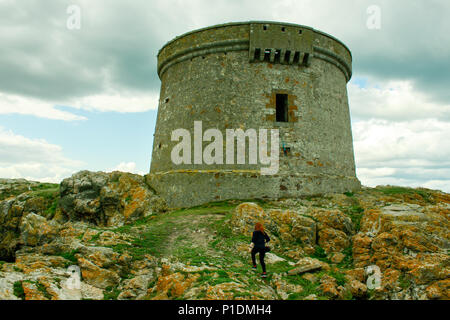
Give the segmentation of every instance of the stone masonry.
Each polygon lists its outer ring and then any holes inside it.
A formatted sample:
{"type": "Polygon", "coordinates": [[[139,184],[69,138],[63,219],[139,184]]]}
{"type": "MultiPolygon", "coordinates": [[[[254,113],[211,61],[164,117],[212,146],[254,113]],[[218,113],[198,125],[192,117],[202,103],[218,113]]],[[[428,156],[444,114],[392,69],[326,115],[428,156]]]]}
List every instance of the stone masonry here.
{"type": "MultiPolygon", "coordinates": [[[[350,51],[343,43],[331,36],[306,26],[283,23],[260,21],[224,24],[189,32],[170,41],[158,53],[158,73],[161,80],[160,99],[154,140],[150,173],[146,177],[147,183],[166,199],[170,207],[188,207],[212,201],[262,198],[277,199],[358,190],[361,184],[356,177],[350,118],[346,85],[352,74],[352,57],[350,51]],[[280,144],[279,153],[279,172],[274,175],[260,175],[261,164],[174,164],[171,160],[171,152],[177,142],[171,140],[171,132],[181,127],[193,133],[194,121],[202,121],[203,130],[214,128],[224,133],[228,129],[279,129],[280,144]]],[[[203,142],[203,148],[210,143],[203,142]]]]}

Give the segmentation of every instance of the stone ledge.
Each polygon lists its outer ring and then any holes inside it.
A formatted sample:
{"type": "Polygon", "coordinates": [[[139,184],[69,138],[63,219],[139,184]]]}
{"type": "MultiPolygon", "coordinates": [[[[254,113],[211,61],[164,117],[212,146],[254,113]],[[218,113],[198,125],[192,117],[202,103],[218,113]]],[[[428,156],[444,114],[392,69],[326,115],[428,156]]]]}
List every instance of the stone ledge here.
{"type": "Polygon", "coordinates": [[[340,193],[359,190],[361,185],[356,177],[329,175],[317,175],[297,173],[268,176],[260,175],[259,170],[176,170],[159,173],[151,173],[145,176],[146,183],[167,201],[169,207],[174,208],[190,207],[210,202],[235,199],[245,200],[250,199],[267,199],[296,198],[307,196],[313,196],[329,193],[340,193]],[[255,184],[255,179],[260,180],[255,184]]]}

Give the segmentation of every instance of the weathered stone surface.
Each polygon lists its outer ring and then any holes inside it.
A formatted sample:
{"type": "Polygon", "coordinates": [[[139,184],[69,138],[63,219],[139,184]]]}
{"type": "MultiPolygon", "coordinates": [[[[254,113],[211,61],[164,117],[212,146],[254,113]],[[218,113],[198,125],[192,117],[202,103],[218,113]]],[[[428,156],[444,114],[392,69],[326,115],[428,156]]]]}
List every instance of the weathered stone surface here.
{"type": "MultiPolygon", "coordinates": [[[[351,56],[347,48],[338,41],[308,27],[265,22],[245,22],[211,27],[184,35],[172,41],[162,48],[158,55],[159,74],[162,80],[158,118],[153,145],[151,169],[147,179],[150,185],[167,200],[171,207],[187,207],[219,200],[265,198],[271,199],[292,198],[309,195],[357,190],[361,187],[356,178],[346,88],[351,72],[351,56]],[[193,134],[194,121],[202,121],[204,130],[214,128],[225,134],[227,129],[248,129],[271,128],[278,129],[281,141],[279,151],[279,171],[273,175],[262,175],[259,170],[267,166],[260,163],[224,165],[225,161],[219,164],[195,164],[191,161],[178,165],[171,161],[171,151],[177,142],[171,140],[171,132],[182,127],[193,134]],[[276,94],[286,94],[287,119],[283,122],[276,118],[276,94]],[[262,61],[256,57],[252,43],[255,38],[262,40],[267,47],[259,49],[262,61]],[[286,51],[291,53],[292,63],[278,63],[284,60],[286,51]],[[250,31],[254,25],[261,37],[250,31]],[[272,60],[265,54],[265,50],[271,50],[272,60]],[[305,51],[304,43],[312,52],[305,51]],[[275,58],[275,51],[282,49],[275,58]],[[288,49],[280,41],[287,45],[288,49]]],[[[233,151],[235,160],[238,152],[233,151]]]]}
{"type": "Polygon", "coordinates": [[[289,283],[281,278],[279,275],[274,275],[272,279],[271,284],[275,289],[277,294],[279,295],[281,299],[286,300],[288,299],[290,294],[297,294],[303,292],[303,286],[290,283],[289,283]]]}
{"type": "Polygon", "coordinates": [[[16,272],[0,272],[0,300],[19,300],[20,298],[15,295],[14,292],[14,283],[20,281],[23,277],[20,273],[16,272]]]}
{"type": "Polygon", "coordinates": [[[427,297],[430,299],[434,299],[449,300],[450,298],[450,279],[446,279],[444,280],[438,281],[427,287],[426,290],[427,297]]]}
{"type": "Polygon", "coordinates": [[[332,260],[330,261],[337,264],[340,263],[344,260],[345,256],[343,253],[338,253],[340,252],[336,253],[332,255],[330,260],[332,260]]]}
{"type": "Polygon", "coordinates": [[[339,210],[314,209],[313,209],[308,212],[308,214],[318,221],[317,225],[318,231],[330,228],[341,231],[348,235],[352,235],[354,232],[354,228],[351,219],[349,217],[339,210]]]}
{"type": "Polygon", "coordinates": [[[21,231],[20,226],[22,221],[22,217],[32,214],[47,218],[51,218],[53,214],[49,209],[55,202],[58,196],[57,185],[49,184],[43,184],[36,182],[32,182],[21,179],[0,179],[0,260],[12,261],[15,255],[14,252],[20,248],[20,246],[24,244],[20,236],[21,231]]]}
{"type": "Polygon", "coordinates": [[[142,297],[147,293],[148,285],[153,278],[148,276],[143,276],[141,275],[129,280],[125,280],[121,287],[121,292],[118,297],[119,300],[138,299],[142,297]]]}
{"type": "Polygon", "coordinates": [[[297,210],[269,210],[266,212],[258,205],[254,203],[242,203],[236,207],[231,220],[231,224],[236,231],[250,236],[254,230],[254,227],[257,222],[261,222],[270,234],[280,234],[280,240],[291,242],[297,242],[309,246],[314,246],[316,242],[316,223],[310,218],[303,215],[303,211],[297,210]]]}
{"type": "Polygon", "coordinates": [[[366,296],[367,292],[367,286],[359,281],[357,280],[351,280],[348,284],[348,290],[349,290],[353,297],[359,298],[363,298],[366,296]]]}
{"type": "Polygon", "coordinates": [[[29,246],[34,246],[48,242],[55,238],[58,233],[60,226],[57,222],[53,221],[48,221],[43,217],[33,213],[31,213],[22,218],[20,226],[21,239],[23,244],[29,246]]]}
{"type": "Polygon", "coordinates": [[[169,298],[169,294],[172,297],[180,297],[189,289],[199,276],[198,274],[194,274],[184,275],[178,272],[174,273],[163,272],[158,278],[156,286],[150,291],[157,294],[151,299],[158,300],[165,300],[169,298]]]}
{"type": "Polygon", "coordinates": [[[327,253],[334,252],[339,252],[346,248],[350,246],[350,241],[346,234],[342,231],[331,228],[326,228],[318,231],[318,243],[327,253]]]}
{"type": "Polygon", "coordinates": [[[19,226],[23,212],[23,206],[16,203],[15,199],[0,201],[0,259],[5,260],[11,260],[14,258],[14,254],[20,244],[19,236],[20,238],[19,226]]]}
{"type": "Polygon", "coordinates": [[[296,267],[293,269],[288,271],[288,274],[291,275],[299,274],[312,271],[321,269],[322,268],[322,264],[319,260],[310,258],[303,258],[296,263],[296,267]]]}
{"type": "Polygon", "coordinates": [[[336,279],[328,275],[325,275],[321,278],[320,283],[319,290],[326,296],[332,299],[336,299],[339,295],[339,291],[338,291],[336,279]]]}
{"type": "Polygon", "coordinates": [[[82,279],[91,285],[100,288],[105,289],[109,287],[113,287],[119,284],[120,278],[115,272],[105,269],[101,268],[90,261],[84,258],[79,258],[78,263],[81,269],[82,279]]]}
{"type": "Polygon", "coordinates": [[[287,261],[285,259],[278,256],[274,254],[269,252],[270,253],[266,253],[265,258],[265,263],[268,264],[272,264],[283,261],[287,261]]]}
{"type": "Polygon", "coordinates": [[[147,186],[142,176],[128,173],[116,172],[109,173],[82,171],[62,181],[61,186],[61,198],[60,203],[63,214],[72,221],[84,221],[104,226],[120,225],[131,222],[137,219],[151,214],[153,209],[163,210],[162,200],[147,186]]]}
{"type": "Polygon", "coordinates": [[[54,268],[65,268],[69,264],[68,260],[62,257],[58,256],[50,256],[38,254],[27,252],[21,252],[19,251],[16,257],[15,266],[20,269],[23,273],[27,274],[35,272],[40,270],[42,272],[50,272],[54,268]]]}
{"type": "MultiPolygon", "coordinates": [[[[450,226],[448,218],[448,205],[430,206],[421,206],[417,204],[397,204],[378,209],[371,209],[364,215],[361,221],[361,231],[353,237],[353,256],[355,266],[360,267],[375,265],[380,268],[383,276],[383,283],[382,292],[386,293],[394,291],[401,285],[410,291],[404,290],[398,294],[391,294],[392,298],[407,299],[422,299],[425,294],[423,285],[444,281],[450,277],[450,262],[447,251],[450,247],[448,230],[450,226]]],[[[439,296],[439,285],[429,286],[426,292],[427,297],[439,296]]]]}
{"type": "Polygon", "coordinates": [[[318,244],[324,249],[326,253],[339,252],[350,246],[350,236],[354,234],[354,230],[351,219],[339,210],[314,209],[308,212],[313,218],[317,220],[318,238],[318,244]]]}

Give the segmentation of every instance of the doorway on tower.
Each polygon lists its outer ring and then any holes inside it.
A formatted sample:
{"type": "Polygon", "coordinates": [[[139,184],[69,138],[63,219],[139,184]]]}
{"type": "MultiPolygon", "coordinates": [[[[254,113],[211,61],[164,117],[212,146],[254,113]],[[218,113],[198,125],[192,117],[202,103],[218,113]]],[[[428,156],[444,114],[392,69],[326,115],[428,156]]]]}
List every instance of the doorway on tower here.
{"type": "Polygon", "coordinates": [[[276,94],[276,122],[287,122],[289,121],[288,116],[288,95],[286,94],[276,94]]]}

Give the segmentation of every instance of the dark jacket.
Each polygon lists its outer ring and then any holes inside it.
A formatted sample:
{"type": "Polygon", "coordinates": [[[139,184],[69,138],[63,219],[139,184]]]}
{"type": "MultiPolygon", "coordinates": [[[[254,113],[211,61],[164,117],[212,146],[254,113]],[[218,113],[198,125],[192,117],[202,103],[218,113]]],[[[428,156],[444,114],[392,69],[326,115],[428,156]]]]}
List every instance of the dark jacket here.
{"type": "Polygon", "coordinates": [[[254,244],[254,248],[265,248],[265,242],[269,242],[270,240],[269,236],[267,234],[260,231],[254,231],[252,237],[252,241],[254,244]]]}

